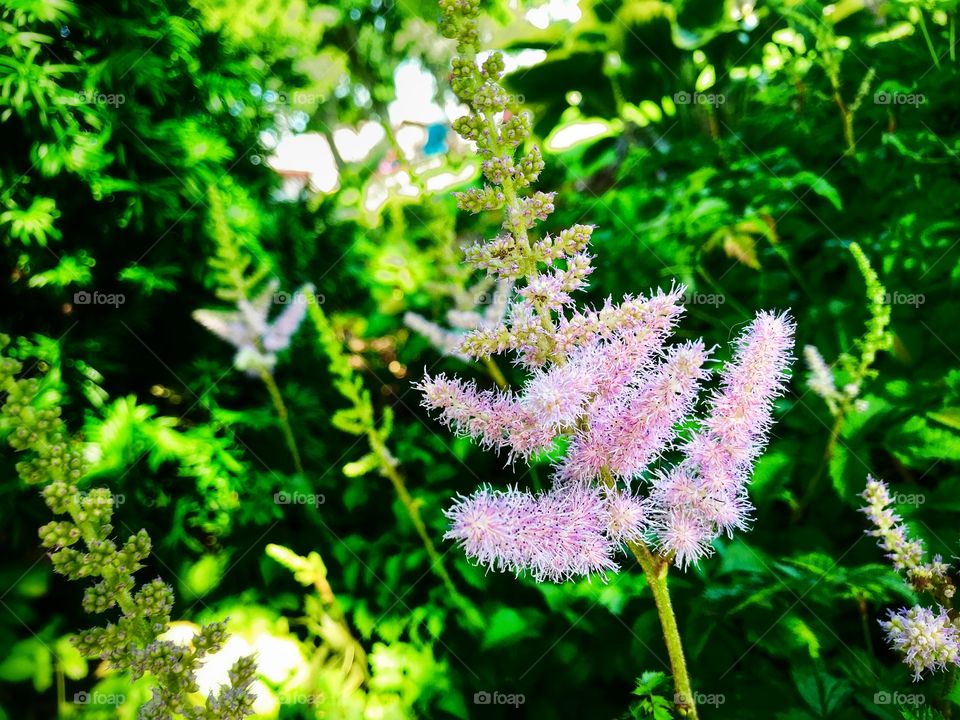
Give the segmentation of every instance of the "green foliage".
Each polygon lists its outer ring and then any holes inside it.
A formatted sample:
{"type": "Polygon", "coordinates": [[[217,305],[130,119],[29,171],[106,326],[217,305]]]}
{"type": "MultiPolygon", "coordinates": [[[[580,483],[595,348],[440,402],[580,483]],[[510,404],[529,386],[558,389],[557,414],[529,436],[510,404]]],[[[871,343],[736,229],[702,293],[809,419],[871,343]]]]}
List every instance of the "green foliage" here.
{"type": "MultiPolygon", "coordinates": [[[[256,669],[251,658],[239,658],[230,669],[229,684],[197,706],[188,696],[199,690],[195,675],[205,655],[221,650],[226,639],[224,624],[204,625],[187,646],[161,638],[169,628],[173,599],[172,589],[158,579],[138,586],[134,576],[151,552],[151,539],[144,529],[130,536],[122,545],[111,537],[115,499],[107,488],[79,489],[88,472],[80,442],[69,437],[61,419],[56,389],[35,377],[20,377],[25,366],[13,357],[3,356],[0,383],[4,397],[0,433],[15,451],[30,453],[16,465],[21,481],[42,487],[41,494],[52,513],[67,519],[47,522],[38,532],[43,547],[48,548],[55,571],[73,580],[101,578],[84,592],[83,609],[89,613],[103,613],[118,607],[122,614],[116,622],[80,632],[72,641],[78,652],[56,651],[59,672],[79,678],[87,674],[83,657],[103,659],[118,671],[130,673],[135,679],[147,675],[154,677],[154,695],[140,711],[141,719],[183,717],[202,719],[239,719],[248,714],[254,699],[249,689],[256,669]]],[[[9,679],[20,680],[26,665],[33,664],[32,680],[37,691],[46,689],[51,683],[51,652],[41,640],[39,648],[26,640],[3,666],[9,679]]],[[[9,343],[9,338],[0,335],[0,351],[9,343]]]]}
{"type": "Polygon", "coordinates": [[[633,694],[639,696],[641,699],[633,703],[630,710],[630,718],[653,718],[653,720],[670,720],[673,716],[672,712],[673,702],[664,695],[669,679],[665,673],[648,671],[642,674],[637,680],[633,694]]]}
{"type": "MultiPolygon", "coordinates": [[[[155,542],[143,572],[166,577],[178,590],[185,637],[229,615],[234,651],[258,653],[258,717],[286,717],[666,717],[674,697],[651,595],[630,560],[611,582],[542,586],[477,570],[442,540],[450,498],[479,483],[549,485],[549,457],[525,475],[427,423],[412,385],[424,370],[464,373],[492,388],[488,370],[443,355],[401,322],[408,309],[443,324],[447,310],[474,309],[484,288],[461,261],[463,249],[498,232],[498,221],[457,212],[445,189],[481,190],[481,167],[446,133],[447,152],[427,158],[402,150],[419,125],[393,126],[362,160],[341,158],[332,191],[283,196],[270,156],[287,132],[325,135],[388,119],[397,68],[423,67],[443,108],[454,46],[440,36],[434,2],[248,0],[69,2],[65,0],[8,0],[0,10],[0,181],[1,331],[25,338],[7,349],[37,386],[35,406],[77,428],[86,473],[80,493],[110,484],[116,538],[143,527],[155,542]],[[260,294],[274,279],[285,288],[316,284],[310,322],[278,360],[274,381],[304,468],[296,473],[271,393],[258,378],[235,372],[229,347],[192,320],[192,311],[260,294]],[[524,695],[523,707],[474,704],[478,692],[524,695]],[[124,296],[116,305],[82,303],[83,293],[124,296]],[[323,503],[283,504],[277,497],[325,498],[323,503]]],[[[900,510],[936,553],[955,558],[960,464],[960,338],[955,313],[960,280],[956,2],[716,3],[582,0],[579,19],[544,22],[540,3],[484,7],[483,43],[525,63],[504,76],[547,162],[540,184],[559,193],[546,231],[591,223],[596,258],[591,304],[678,280],[688,285],[686,332],[723,346],[758,307],[790,307],[798,322],[798,345],[819,348],[840,396],[826,402],[811,391],[801,365],[779,406],[776,436],[750,487],[758,509],[752,532],[717,543],[717,557],[674,581],[672,592],[696,692],[715,697],[703,718],[928,718],[956,716],[956,696],[934,678],[913,685],[874,620],[914,599],[865,536],[856,497],[869,470],[925,504],[900,510]],[[899,695],[926,697],[925,705],[882,703],[899,695]]],[[[50,519],[7,452],[0,503],[5,519],[0,628],[0,717],[131,717],[150,699],[149,683],[79,661],[69,639],[88,624],[81,593],[52,572],[35,532],[50,519]],[[119,707],[94,700],[124,696],[119,707]]]]}

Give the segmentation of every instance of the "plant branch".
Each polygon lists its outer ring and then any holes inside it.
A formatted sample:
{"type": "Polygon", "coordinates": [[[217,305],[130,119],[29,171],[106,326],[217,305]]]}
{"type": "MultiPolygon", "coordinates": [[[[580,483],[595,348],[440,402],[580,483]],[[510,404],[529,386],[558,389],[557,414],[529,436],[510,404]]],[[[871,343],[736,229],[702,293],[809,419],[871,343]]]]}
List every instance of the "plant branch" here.
{"type": "Polygon", "coordinates": [[[296,472],[304,475],[304,471],[296,441],[289,420],[289,415],[281,394],[272,373],[266,369],[261,369],[261,378],[268,390],[274,405],[286,443],[292,457],[296,472]]]}
{"type": "Polygon", "coordinates": [[[371,450],[377,458],[382,471],[389,479],[423,543],[431,564],[431,570],[439,577],[451,598],[464,611],[469,623],[481,627],[483,622],[474,609],[458,590],[443,563],[443,559],[434,544],[419,509],[419,505],[410,494],[403,478],[396,467],[396,462],[374,429],[368,429],[367,436],[371,450]]]}
{"type": "Polygon", "coordinates": [[[698,716],[694,695],[692,690],[678,627],[667,584],[667,576],[670,565],[670,558],[655,554],[644,544],[636,542],[629,542],[628,547],[641,565],[654,598],[670,662],[675,691],[674,700],[678,713],[683,717],[697,720],[698,716]]]}

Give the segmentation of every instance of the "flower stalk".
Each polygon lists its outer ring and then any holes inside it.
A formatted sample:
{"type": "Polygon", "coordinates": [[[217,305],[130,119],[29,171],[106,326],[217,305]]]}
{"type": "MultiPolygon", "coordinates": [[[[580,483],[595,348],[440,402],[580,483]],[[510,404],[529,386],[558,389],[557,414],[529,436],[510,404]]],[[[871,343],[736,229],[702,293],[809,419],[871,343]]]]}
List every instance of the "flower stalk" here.
{"type": "Polygon", "coordinates": [[[655,602],[667,650],[674,682],[675,695],[674,699],[675,707],[681,716],[697,720],[698,715],[679,630],[668,587],[667,578],[671,563],[670,558],[652,553],[646,545],[638,542],[629,542],[628,547],[641,565],[655,602]]]}
{"type": "MultiPolygon", "coordinates": [[[[164,638],[170,624],[174,599],[173,590],[159,578],[139,584],[135,576],[152,550],[151,538],[143,528],[123,541],[113,535],[114,496],[105,487],[85,488],[83,482],[90,470],[81,440],[70,435],[61,417],[58,388],[44,377],[32,377],[13,353],[0,355],[0,436],[25,457],[17,463],[17,473],[25,483],[42,486],[43,499],[57,519],[43,525],[38,533],[56,572],[74,580],[93,580],[84,593],[82,604],[87,613],[112,615],[104,625],[83,630],[72,638],[81,655],[102,660],[115,671],[128,672],[134,680],[149,674],[154,695],[137,713],[140,720],[181,717],[238,720],[249,715],[255,698],[250,689],[257,669],[252,657],[239,658],[229,670],[229,683],[199,703],[193,699],[200,688],[196,674],[207,656],[222,649],[227,637],[225,621],[204,625],[186,646],[164,638]]],[[[62,674],[58,666],[58,707],[63,708],[62,674]]],[[[5,350],[10,339],[0,335],[0,350],[5,350]]]]}
{"type": "Polygon", "coordinates": [[[934,606],[915,605],[888,611],[888,619],[879,621],[889,645],[903,655],[903,661],[913,672],[913,681],[919,681],[925,672],[947,671],[951,677],[960,663],[960,621],[953,606],[956,589],[950,566],[939,554],[928,559],[923,540],[912,535],[896,510],[895,497],[885,482],[868,475],[865,490],[860,494],[865,503],[861,510],[872,524],[867,534],[876,538],[878,546],[884,550],[893,567],[915,592],[929,594],[935,602],[934,606]]]}
{"type": "Polygon", "coordinates": [[[364,388],[362,379],[355,373],[343,351],[342,344],[329,319],[317,303],[309,302],[308,313],[318,335],[319,345],[329,361],[329,369],[334,378],[334,387],[352,406],[334,413],[333,423],[337,428],[356,436],[365,437],[369,448],[368,454],[344,467],[344,473],[350,476],[357,476],[376,470],[388,478],[417,533],[427,554],[431,570],[440,580],[452,601],[462,610],[467,622],[477,627],[483,626],[476,610],[458,590],[446,568],[420,512],[420,503],[413,498],[402,475],[397,468],[397,462],[385,443],[392,426],[392,413],[386,407],[383,420],[378,424],[369,392],[364,388]]]}
{"type": "Polygon", "coordinates": [[[774,399],[782,393],[792,348],[793,324],[788,315],[761,311],[740,335],[702,414],[697,397],[710,375],[711,350],[701,341],[667,344],[683,312],[681,286],[597,308],[579,308],[572,295],[585,288],[593,267],[589,247],[593,226],[577,224],[554,235],[535,237],[529,231],[554,211],[554,194],[528,190],[545,166],[539,147],[529,144],[531,121],[500,83],[505,61],[494,52],[477,65],[479,0],[441,0],[443,32],[459,42],[451,76],[452,90],[472,111],[455,121],[455,130],[478,147],[485,185],[455,195],[460,209],[475,213],[501,209],[505,218],[500,236],[466,250],[467,262],[512,289],[502,322],[480,325],[466,335],[455,351],[479,361],[510,351],[528,374],[522,389],[489,389],[442,375],[422,379],[423,404],[452,429],[516,460],[556,451],[561,439],[566,449],[554,463],[553,488],[540,492],[484,487],[447,509],[452,526],[446,537],[460,543],[468,557],[490,569],[528,574],[536,580],[558,582],[617,570],[615,558],[625,544],[641,564],[657,607],[675,681],[675,706],[682,716],[698,717],[667,581],[669,565],[685,568],[710,555],[714,539],[747,528],[752,507],[746,491],[754,463],[768,440],[774,399]],[[659,460],[676,449],[683,458],[667,470],[659,460]]]}
{"type": "Polygon", "coordinates": [[[261,368],[260,376],[269,393],[275,409],[287,447],[290,453],[296,472],[303,475],[304,470],[296,440],[289,419],[289,414],[272,372],[265,368],[261,368]]]}
{"type": "Polygon", "coordinates": [[[463,611],[468,622],[478,627],[483,627],[483,623],[476,610],[458,590],[444,564],[442,556],[438,552],[420,512],[420,504],[410,494],[403,477],[397,469],[397,462],[379,436],[375,431],[369,429],[367,436],[370,447],[378,459],[381,471],[390,481],[423,544],[429,560],[431,569],[441,581],[451,600],[463,611]]]}
{"type": "Polygon", "coordinates": [[[886,290],[859,244],[851,242],[850,251],[865,282],[869,315],[863,335],[854,342],[853,352],[843,352],[832,365],[828,365],[816,346],[807,345],[803,352],[809,371],[806,386],[825,401],[829,411],[834,418],[819,466],[794,509],[794,519],[799,520],[806,508],[816,498],[821,480],[827,473],[848,418],[851,414],[868,410],[868,401],[862,397],[864,385],[878,373],[873,367],[878,353],[893,347],[893,336],[889,329],[891,311],[886,290]]]}

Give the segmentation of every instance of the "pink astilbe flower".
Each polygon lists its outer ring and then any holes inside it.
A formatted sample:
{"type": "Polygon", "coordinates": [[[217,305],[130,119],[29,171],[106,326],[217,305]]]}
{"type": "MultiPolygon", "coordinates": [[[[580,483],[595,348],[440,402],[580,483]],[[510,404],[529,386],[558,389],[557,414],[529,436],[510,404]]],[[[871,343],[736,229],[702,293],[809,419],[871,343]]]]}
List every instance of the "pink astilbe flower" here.
{"type": "MultiPolygon", "coordinates": [[[[421,381],[425,405],[440,412],[440,418],[462,434],[472,436],[487,447],[506,448],[512,458],[551,448],[559,435],[571,437],[565,456],[557,463],[556,480],[560,486],[595,487],[619,480],[625,483],[649,477],[652,486],[643,512],[649,540],[682,568],[711,553],[711,544],[720,534],[746,528],[752,507],[745,491],[753,464],[766,442],[772,420],[772,402],[782,392],[794,328],[787,316],[761,312],[737,340],[733,359],[720,374],[720,388],[708,399],[706,416],[699,420],[693,411],[697,392],[710,373],[705,366],[709,355],[700,340],[663,348],[662,343],[677,316],[664,308],[648,326],[636,325],[632,334],[621,330],[606,338],[595,335],[590,345],[576,347],[565,361],[535,370],[520,393],[478,389],[472,384],[439,376],[421,381]],[[671,469],[651,471],[651,464],[676,446],[685,421],[695,428],[680,445],[684,457],[671,469]]],[[[507,568],[501,561],[490,566],[507,568]]]]}
{"type": "Polygon", "coordinates": [[[873,527],[865,532],[876,538],[897,571],[903,573],[912,589],[918,592],[930,592],[937,601],[937,612],[919,605],[888,612],[888,621],[879,621],[892,648],[902,653],[904,662],[913,672],[915,681],[920,679],[924,671],[934,671],[947,668],[947,664],[960,665],[960,624],[941,603],[950,604],[955,593],[955,587],[948,573],[950,567],[936,554],[930,562],[925,562],[924,544],[918,539],[911,538],[901,518],[893,509],[894,499],[886,483],[868,475],[866,486],[861,495],[868,505],[860,509],[870,520],[873,527]]]}
{"type": "Polygon", "coordinates": [[[792,347],[793,323],[784,316],[762,311],[737,340],[733,359],[721,373],[721,387],[709,400],[707,417],[685,445],[683,461],[659,483],[654,484],[652,495],[661,514],[658,519],[657,542],[665,552],[674,553],[676,563],[682,567],[710,552],[708,545],[719,534],[745,528],[752,508],[746,490],[753,464],[765,446],[772,422],[772,403],[781,394],[792,347]],[[692,531],[690,518],[696,518],[703,529],[699,534],[692,531]],[[699,535],[700,545],[693,548],[690,539],[699,535]]]}
{"type": "Polygon", "coordinates": [[[584,405],[594,392],[596,385],[596,380],[590,367],[582,359],[578,358],[563,365],[554,366],[547,371],[536,370],[525,384],[519,402],[525,412],[536,419],[537,423],[550,428],[555,432],[573,425],[581,414],[584,405]]]}
{"type": "Polygon", "coordinates": [[[934,671],[947,669],[948,665],[960,665],[960,632],[955,621],[951,619],[946,609],[938,604],[936,613],[929,608],[918,606],[889,612],[889,620],[879,622],[885,633],[886,638],[891,647],[903,654],[903,661],[914,672],[913,681],[919,681],[924,671],[934,671]]]}
{"type": "Polygon", "coordinates": [[[611,490],[604,493],[605,502],[604,515],[606,522],[606,531],[613,541],[619,544],[626,542],[641,541],[647,530],[647,512],[643,500],[626,491],[611,490]]]}
{"type": "Polygon", "coordinates": [[[442,374],[432,378],[425,377],[418,386],[424,396],[424,405],[440,411],[440,419],[460,435],[472,437],[485,447],[498,449],[509,448],[510,452],[526,456],[537,450],[548,448],[554,440],[555,432],[552,426],[538,423],[537,418],[523,408],[512,393],[495,390],[479,390],[474,383],[451,379],[442,374]]]}
{"type": "Polygon", "coordinates": [[[674,553],[675,561],[678,567],[686,568],[690,563],[695,563],[712,552],[710,543],[715,537],[712,524],[695,505],[670,507],[666,512],[661,511],[657,523],[657,540],[664,551],[674,553]]]}
{"type": "Polygon", "coordinates": [[[267,283],[259,294],[251,299],[242,298],[237,301],[236,310],[195,310],[192,315],[197,322],[236,348],[235,366],[253,376],[257,376],[264,370],[271,372],[276,364],[276,353],[288,348],[292,339],[306,315],[314,290],[313,285],[307,284],[293,294],[279,292],[280,282],[274,279],[267,283]],[[272,322],[268,318],[271,307],[276,304],[285,306],[272,322]]]}
{"type": "Polygon", "coordinates": [[[616,476],[628,479],[636,478],[668,447],[677,430],[677,423],[691,411],[699,384],[708,374],[703,366],[708,356],[700,341],[685,344],[672,349],[660,364],[638,377],[625,378],[619,395],[594,404],[589,415],[588,427],[576,434],[559,468],[560,478],[587,481],[597,478],[603,466],[616,476]]]}
{"type": "Polygon", "coordinates": [[[494,570],[529,574],[535,579],[559,582],[574,577],[615,570],[614,554],[622,541],[641,536],[644,524],[643,509],[638,500],[625,493],[605,493],[599,489],[576,485],[564,485],[538,495],[514,489],[499,491],[482,488],[469,497],[462,498],[446,512],[453,524],[446,537],[460,542],[466,554],[478,564],[494,570]]]}
{"type": "Polygon", "coordinates": [[[592,271],[591,225],[578,225],[537,238],[534,228],[554,211],[555,194],[531,190],[544,166],[541,150],[530,142],[531,118],[515,106],[500,82],[504,61],[495,52],[478,64],[478,4],[441,0],[444,31],[459,42],[450,78],[452,90],[469,110],[454,123],[457,133],[477,147],[484,183],[455,195],[459,209],[471,212],[502,211],[503,223],[495,239],[466,249],[466,262],[514,290],[501,322],[477,327],[463,338],[456,353],[478,360],[509,352],[528,379],[518,391],[494,391],[441,375],[422,379],[423,404],[457,431],[516,460],[547,450],[556,456],[553,488],[539,497],[515,489],[501,492],[486,489],[458,502],[449,512],[454,525],[448,536],[461,542],[470,558],[494,570],[527,571],[537,578],[557,580],[613,569],[613,552],[626,541],[641,556],[656,547],[663,559],[684,567],[707,554],[718,535],[746,527],[751,507],[745,490],[755,461],[768,440],[774,399],[782,393],[793,340],[794,323],[784,314],[759,312],[736,343],[733,359],[720,374],[720,383],[701,414],[696,398],[709,377],[710,352],[701,341],[669,342],[683,312],[683,285],[615,302],[610,297],[598,308],[578,306],[575,294],[585,288],[592,271]],[[661,466],[676,455],[680,460],[672,467],[661,466]]]}
{"type": "Polygon", "coordinates": [[[908,574],[923,564],[924,548],[921,540],[909,537],[907,528],[902,524],[902,519],[893,508],[893,499],[886,483],[868,475],[865,489],[861,496],[868,504],[861,509],[871,521],[873,528],[866,531],[868,535],[878,538],[878,544],[886,553],[896,571],[908,574]]]}

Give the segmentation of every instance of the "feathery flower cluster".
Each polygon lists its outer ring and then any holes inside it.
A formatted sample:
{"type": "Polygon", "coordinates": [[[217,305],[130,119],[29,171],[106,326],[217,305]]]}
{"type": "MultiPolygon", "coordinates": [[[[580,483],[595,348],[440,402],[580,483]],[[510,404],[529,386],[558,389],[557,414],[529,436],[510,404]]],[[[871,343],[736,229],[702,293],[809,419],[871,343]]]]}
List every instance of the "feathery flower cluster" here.
{"type": "Polygon", "coordinates": [[[904,662],[914,673],[914,680],[919,680],[925,670],[934,671],[946,668],[947,662],[960,666],[960,621],[951,617],[943,603],[950,604],[955,593],[955,587],[948,573],[949,567],[938,554],[931,562],[924,562],[924,547],[920,540],[911,538],[901,518],[892,507],[894,500],[886,483],[868,475],[866,487],[861,495],[867,504],[862,510],[871,521],[873,528],[865,532],[878,539],[878,545],[885,550],[895,569],[904,574],[910,586],[917,592],[929,592],[937,601],[937,612],[919,605],[889,612],[889,620],[879,622],[892,648],[902,653],[904,662]]]}
{"type": "Polygon", "coordinates": [[[514,489],[501,492],[483,488],[469,497],[461,498],[447,513],[454,523],[446,538],[461,541],[467,554],[480,564],[499,571],[528,572],[537,580],[563,581],[570,578],[617,568],[613,558],[621,542],[641,538],[645,523],[643,508],[637,499],[625,493],[601,491],[597,488],[577,487],[555,489],[538,495],[514,489]]]}
{"type": "MultiPolygon", "coordinates": [[[[238,720],[250,714],[254,698],[250,691],[256,668],[251,658],[242,658],[230,672],[231,684],[198,705],[188,695],[198,690],[195,673],[205,656],[220,649],[227,638],[224,622],[203,626],[188,648],[158,638],[169,628],[173,599],[172,589],[158,578],[137,588],[134,576],[151,552],[151,540],[143,529],[121,543],[111,537],[114,499],[105,487],[83,491],[77,486],[87,470],[82,443],[68,435],[58,406],[50,404],[50,389],[38,378],[22,378],[23,365],[17,358],[0,356],[0,395],[5,396],[0,415],[0,437],[5,437],[14,450],[29,452],[32,458],[17,463],[18,474],[27,484],[43,484],[42,496],[53,513],[66,519],[51,521],[39,529],[40,542],[47,548],[55,571],[74,580],[95,579],[96,583],[86,589],[82,602],[85,612],[100,613],[119,607],[120,615],[116,622],[81,632],[73,639],[78,649],[87,657],[101,658],[120,671],[129,671],[135,679],[149,673],[155,680],[153,698],[139,710],[139,720],[159,720],[179,716],[196,720],[210,719],[238,720]]],[[[0,350],[10,342],[5,336],[0,336],[0,350]]]]}
{"type": "Polygon", "coordinates": [[[747,495],[747,488],[754,463],[761,453],[772,425],[772,403],[782,390],[792,342],[792,327],[783,317],[762,311],[737,340],[733,359],[722,371],[720,387],[709,399],[705,418],[682,446],[683,460],[669,471],[660,474],[651,491],[659,526],[666,530],[658,539],[661,546],[676,553],[679,565],[694,561],[709,551],[709,542],[723,532],[731,537],[735,529],[746,529],[752,506],[747,495]]]}
{"type": "Polygon", "coordinates": [[[946,669],[948,664],[960,665],[960,632],[956,621],[951,619],[946,609],[938,605],[936,613],[929,608],[918,606],[889,612],[889,619],[880,623],[892,648],[902,653],[904,662],[914,673],[914,681],[920,680],[924,671],[933,671],[946,669]]]}
{"type": "Polygon", "coordinates": [[[483,287],[475,287],[463,294],[469,299],[467,303],[460,302],[457,307],[448,311],[446,317],[449,328],[445,328],[414,312],[405,313],[404,322],[409,328],[423,336],[444,355],[451,356],[466,361],[471,359],[460,350],[461,344],[468,333],[482,328],[487,329],[495,328],[503,322],[508,300],[512,296],[513,283],[508,280],[499,280],[495,284],[481,281],[483,287]]]}
{"type": "Polygon", "coordinates": [[[912,588],[918,592],[929,591],[939,595],[948,601],[955,593],[955,588],[948,574],[949,567],[938,554],[929,562],[924,562],[924,549],[922,541],[910,537],[908,530],[893,507],[894,500],[886,483],[868,475],[865,489],[860,495],[868,504],[861,509],[871,521],[873,528],[866,531],[868,535],[878,538],[878,546],[885,551],[894,568],[905,576],[912,588]]]}
{"type": "Polygon", "coordinates": [[[859,352],[858,356],[846,352],[841,354],[834,364],[835,368],[828,366],[820,352],[815,346],[809,345],[804,348],[804,357],[810,371],[807,384],[811,391],[825,400],[833,417],[842,417],[852,410],[863,413],[868,407],[867,401],[859,397],[865,381],[877,373],[871,368],[878,352],[889,349],[892,345],[893,337],[887,330],[890,320],[890,306],[886,301],[887,293],[858,243],[851,243],[850,250],[865,282],[870,316],[867,322],[864,335],[854,343],[859,352]],[[843,385],[838,388],[837,377],[843,385]]]}
{"type": "Polygon", "coordinates": [[[812,391],[829,402],[836,400],[839,395],[834,376],[832,371],[824,359],[818,348],[812,345],[805,345],[803,352],[804,358],[810,371],[807,384],[812,391]]]}
{"type": "Polygon", "coordinates": [[[276,354],[290,346],[291,340],[305,317],[308,303],[312,300],[313,286],[308,284],[293,294],[279,292],[279,281],[274,279],[269,282],[260,293],[250,300],[240,296],[236,301],[237,309],[233,311],[209,310],[196,310],[193,314],[194,319],[214,334],[234,346],[237,351],[234,361],[235,367],[257,377],[262,371],[272,372],[277,360],[276,354]],[[285,304],[283,311],[272,321],[268,320],[271,305],[276,303],[285,304]]]}
{"type": "Polygon", "coordinates": [[[456,431],[517,459],[555,448],[559,438],[566,438],[567,452],[556,464],[553,489],[538,497],[515,490],[497,494],[487,489],[457,503],[449,513],[453,523],[448,537],[461,541],[468,555],[492,569],[530,572],[535,578],[558,580],[613,568],[612,549],[624,541],[651,543],[682,568],[710,552],[710,543],[721,533],[745,527],[751,507],[745,491],[753,464],[767,441],[774,398],[781,393],[792,347],[793,323],[785,314],[759,313],[737,340],[733,361],[722,371],[719,389],[710,396],[705,418],[697,414],[697,396],[709,373],[710,353],[699,340],[672,345],[667,342],[682,314],[683,286],[614,304],[609,298],[600,309],[577,307],[573,294],[585,287],[593,266],[588,247],[594,227],[580,224],[536,240],[529,231],[554,211],[554,194],[528,190],[545,166],[539,148],[527,145],[531,122],[499,83],[504,61],[498,52],[477,64],[479,0],[441,0],[443,33],[459,41],[451,75],[451,88],[472,111],[454,123],[459,134],[476,144],[486,183],[480,188],[457,194],[459,208],[473,212],[503,210],[506,219],[496,239],[470,248],[465,257],[474,267],[515,288],[502,322],[470,331],[457,350],[475,360],[510,351],[530,374],[520,391],[487,390],[455,378],[426,376],[420,384],[425,405],[456,431]],[[672,450],[683,457],[669,472],[653,466],[672,450]],[[650,482],[647,497],[637,497],[630,487],[650,482]]]}

